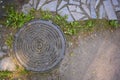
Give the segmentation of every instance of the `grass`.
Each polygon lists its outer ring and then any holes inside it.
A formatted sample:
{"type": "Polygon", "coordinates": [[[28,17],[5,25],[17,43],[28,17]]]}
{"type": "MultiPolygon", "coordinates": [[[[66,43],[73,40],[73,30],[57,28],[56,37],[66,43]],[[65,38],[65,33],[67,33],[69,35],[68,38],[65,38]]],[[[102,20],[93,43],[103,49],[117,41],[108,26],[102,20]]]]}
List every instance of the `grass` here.
{"type": "Polygon", "coordinates": [[[12,46],[14,39],[12,34],[8,34],[10,35],[7,35],[7,37],[5,41],[5,44],[10,48],[12,48],[12,46]]]}
{"type": "Polygon", "coordinates": [[[12,6],[10,9],[9,9],[7,14],[8,14],[6,18],[7,19],[5,25],[8,27],[14,28],[15,29],[20,28],[27,22],[33,19],[34,19],[34,18],[31,13],[30,13],[26,15],[24,13],[16,11],[12,6]]]}
{"type": "Polygon", "coordinates": [[[13,72],[5,71],[0,71],[0,80],[4,80],[8,78],[10,78],[10,76],[12,73],[13,72]]]}
{"type": "Polygon", "coordinates": [[[14,72],[6,71],[0,71],[0,80],[14,80],[14,78],[19,78],[20,76],[24,76],[29,74],[30,72],[24,69],[18,69],[18,70],[14,72]]]}

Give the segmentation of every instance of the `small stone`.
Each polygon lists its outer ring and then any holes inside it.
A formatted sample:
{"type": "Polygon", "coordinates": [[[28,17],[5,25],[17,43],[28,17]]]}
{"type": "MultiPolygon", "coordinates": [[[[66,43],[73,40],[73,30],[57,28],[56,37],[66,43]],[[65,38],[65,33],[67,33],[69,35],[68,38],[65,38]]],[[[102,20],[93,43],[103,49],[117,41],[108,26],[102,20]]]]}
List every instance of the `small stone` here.
{"type": "Polygon", "coordinates": [[[2,49],[3,52],[7,53],[9,48],[7,47],[9,46],[3,46],[2,49]]]}
{"type": "Polygon", "coordinates": [[[69,10],[72,11],[76,11],[77,6],[75,5],[68,5],[69,10]]]}
{"type": "Polygon", "coordinates": [[[3,46],[2,49],[4,50],[8,50],[8,46],[3,46]]]}
{"type": "Polygon", "coordinates": [[[2,6],[2,8],[5,8],[5,6],[2,6]]]}
{"type": "Polygon", "coordinates": [[[1,0],[0,3],[3,3],[3,1],[1,0]]]}
{"type": "Polygon", "coordinates": [[[44,5],[42,8],[42,10],[45,10],[54,11],[55,13],[57,5],[57,1],[57,0],[44,5]]]}
{"type": "Polygon", "coordinates": [[[66,7],[62,8],[62,9],[58,11],[58,15],[59,13],[62,17],[63,16],[67,15],[68,17],[67,21],[69,22],[74,21],[74,20],[71,15],[67,7],[66,7]]]}
{"type": "Polygon", "coordinates": [[[0,29],[1,28],[4,26],[0,25],[0,29]]]}
{"type": "Polygon", "coordinates": [[[69,0],[69,4],[80,5],[80,2],[78,1],[73,0],[69,0]]]}
{"type": "Polygon", "coordinates": [[[7,57],[3,59],[0,61],[0,71],[15,71],[16,70],[16,66],[15,66],[14,62],[13,62],[11,57],[7,57]]]}
{"type": "Polygon", "coordinates": [[[38,5],[37,9],[38,11],[41,7],[46,1],[47,0],[40,0],[39,4],[38,5]]]}
{"type": "Polygon", "coordinates": [[[108,17],[108,19],[112,20],[116,20],[117,18],[117,17],[114,10],[110,0],[106,0],[104,1],[103,2],[104,6],[108,17]]]}
{"type": "Polygon", "coordinates": [[[88,7],[88,6],[83,4],[82,7],[84,10],[88,15],[89,17],[90,15],[90,11],[88,7]]]}
{"type": "Polygon", "coordinates": [[[58,7],[57,9],[59,10],[60,9],[65,5],[68,3],[64,1],[62,1],[58,7]]]}
{"type": "Polygon", "coordinates": [[[7,55],[7,53],[0,51],[0,58],[1,58],[6,55],[7,55]]]}
{"type": "Polygon", "coordinates": [[[25,4],[24,6],[23,4],[22,11],[24,14],[28,14],[32,8],[33,7],[29,4],[25,4]]]}
{"type": "Polygon", "coordinates": [[[75,12],[71,12],[71,13],[76,21],[79,20],[80,20],[84,17],[86,16],[80,13],[75,12]]]}

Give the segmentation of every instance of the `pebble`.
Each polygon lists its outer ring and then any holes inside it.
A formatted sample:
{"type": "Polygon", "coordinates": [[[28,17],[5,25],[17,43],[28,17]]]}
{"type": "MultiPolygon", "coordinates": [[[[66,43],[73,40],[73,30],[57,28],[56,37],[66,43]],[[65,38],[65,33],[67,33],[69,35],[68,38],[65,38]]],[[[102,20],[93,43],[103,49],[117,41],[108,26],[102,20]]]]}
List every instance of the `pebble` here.
{"type": "Polygon", "coordinates": [[[0,51],[0,58],[1,58],[5,55],[6,55],[8,54],[2,51],[0,51]]]}
{"type": "Polygon", "coordinates": [[[15,71],[16,70],[16,66],[12,60],[12,58],[11,57],[7,57],[5,58],[0,61],[0,71],[7,71],[5,70],[10,71],[15,71]]]}

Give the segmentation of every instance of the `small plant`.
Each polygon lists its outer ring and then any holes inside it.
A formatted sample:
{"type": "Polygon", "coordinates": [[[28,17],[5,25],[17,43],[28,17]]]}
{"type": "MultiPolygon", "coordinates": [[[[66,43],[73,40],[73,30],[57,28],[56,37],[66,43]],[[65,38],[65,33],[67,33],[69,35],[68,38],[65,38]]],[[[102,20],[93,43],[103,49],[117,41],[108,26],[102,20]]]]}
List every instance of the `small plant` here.
{"type": "Polygon", "coordinates": [[[14,39],[12,34],[8,35],[7,36],[7,37],[5,41],[5,44],[10,48],[12,48],[13,40],[14,39]]]}
{"type": "Polygon", "coordinates": [[[94,22],[92,20],[88,20],[86,24],[87,27],[93,27],[94,26],[94,22]]]}
{"type": "Polygon", "coordinates": [[[33,19],[34,18],[31,13],[30,13],[26,15],[24,13],[16,11],[12,6],[8,11],[7,19],[6,22],[6,26],[9,27],[14,28],[15,29],[20,28],[27,22],[33,19]]]}
{"type": "Polygon", "coordinates": [[[8,78],[9,78],[12,73],[13,72],[5,71],[0,71],[0,80],[2,79],[3,80],[7,79],[8,78]]]}
{"type": "Polygon", "coordinates": [[[53,16],[51,15],[53,14],[48,11],[46,11],[42,12],[41,10],[41,17],[42,15],[41,19],[48,20],[52,19],[53,16]]]}
{"type": "Polygon", "coordinates": [[[112,21],[109,21],[109,25],[116,28],[120,26],[119,25],[118,21],[114,20],[110,20],[112,21]]]}

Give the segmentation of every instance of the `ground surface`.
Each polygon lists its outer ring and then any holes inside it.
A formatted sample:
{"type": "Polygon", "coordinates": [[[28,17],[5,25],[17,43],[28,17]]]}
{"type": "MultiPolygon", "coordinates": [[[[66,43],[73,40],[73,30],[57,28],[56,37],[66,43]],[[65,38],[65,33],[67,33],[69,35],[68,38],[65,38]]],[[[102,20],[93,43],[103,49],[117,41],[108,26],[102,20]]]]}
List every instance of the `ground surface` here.
{"type": "Polygon", "coordinates": [[[110,31],[97,32],[93,34],[83,38],[80,34],[77,40],[73,38],[76,42],[69,42],[69,47],[67,48],[66,55],[59,68],[56,70],[50,73],[45,74],[45,75],[38,73],[33,73],[30,75],[26,76],[26,79],[24,78],[26,80],[119,80],[120,78],[120,50],[120,42],[119,44],[120,38],[120,32],[119,34],[120,29],[116,29],[118,30],[110,31]]]}
{"type": "MultiPolygon", "coordinates": [[[[32,73],[26,76],[22,75],[21,77],[16,77],[16,79],[29,80],[120,80],[120,50],[120,42],[119,44],[120,38],[120,29],[118,29],[113,31],[108,31],[96,32],[88,36],[84,37],[81,36],[84,36],[80,34],[78,37],[79,38],[72,38],[72,42],[68,42],[67,45],[68,44],[66,53],[65,57],[60,66],[58,69],[49,73],[42,74],[38,73],[32,73]]],[[[43,8],[43,10],[49,8],[50,11],[56,11],[56,9],[57,7],[57,12],[58,12],[63,9],[63,13],[66,14],[70,14],[70,16],[73,15],[72,13],[76,14],[80,16],[80,12],[76,12],[76,11],[80,11],[79,8],[82,8],[82,11],[84,11],[83,18],[79,17],[73,18],[76,16],[72,16],[69,21],[75,20],[79,20],[83,19],[87,17],[87,19],[94,18],[96,17],[96,13],[91,13],[91,9],[92,10],[94,10],[92,12],[96,11],[98,12],[102,15],[98,18],[116,19],[116,13],[118,14],[117,16],[119,17],[119,12],[120,8],[119,4],[119,0],[105,0],[105,2],[98,2],[101,0],[97,0],[97,2],[96,2],[93,0],[91,1],[95,2],[95,4],[99,6],[95,10],[95,6],[93,7],[92,5],[90,8],[91,3],[83,3],[87,1],[85,0],[81,0],[81,5],[85,6],[84,7],[80,6],[79,0],[59,0],[59,5],[58,3],[56,8],[48,7],[52,4],[57,3],[57,0],[41,0],[40,1],[38,5],[36,5],[36,1],[38,0],[34,0],[34,6],[33,3],[25,4],[27,5],[26,9],[24,5],[23,10],[25,9],[27,12],[28,12],[30,8],[35,7],[35,9],[38,9],[43,8]],[[107,6],[107,2],[109,2],[111,3],[113,7],[114,13],[109,12],[109,10],[111,11],[111,9],[103,8],[99,7],[102,6],[107,6]],[[61,1],[63,5],[64,4],[66,4],[64,6],[62,5],[60,9],[58,9],[60,5],[61,1]],[[107,14],[106,12],[105,14],[107,15],[103,15],[105,10],[108,10],[107,14]],[[72,9],[78,9],[74,11],[69,11],[72,9]],[[97,11],[100,8],[101,11],[97,11]],[[68,10],[68,13],[66,13],[66,10],[68,10]],[[47,4],[47,2],[45,1],[48,1],[48,5],[47,4]],[[47,7],[45,7],[46,5],[47,5],[47,7]],[[72,6],[72,8],[69,7],[72,6]],[[43,1],[42,3],[40,2],[43,1]],[[67,4],[64,3],[66,3],[67,1],[67,4]],[[41,7],[40,5],[41,3],[41,7]]],[[[7,35],[4,35],[6,32],[3,27],[4,26],[0,26],[0,70],[8,70],[13,71],[15,68],[15,66],[11,59],[11,57],[9,57],[8,47],[5,45],[3,37],[7,35]]]]}
{"type": "Polygon", "coordinates": [[[65,60],[64,58],[63,63],[64,65],[60,67],[61,71],[61,80],[119,80],[120,78],[120,50],[120,42],[119,44],[120,38],[120,32],[119,34],[120,29],[118,29],[113,32],[108,31],[102,32],[98,32],[90,36],[88,36],[85,38],[84,39],[79,36],[77,43],[79,45],[77,46],[73,44],[74,47],[69,49],[73,52],[69,53],[66,53],[65,60]]]}
{"type": "Polygon", "coordinates": [[[18,79],[27,80],[119,80],[120,78],[120,50],[120,42],[119,44],[120,38],[120,29],[119,29],[112,31],[108,31],[96,32],[91,35],[87,36],[83,38],[81,34],[79,35],[78,39],[74,38],[73,36],[72,40],[76,42],[68,42],[68,46],[65,57],[60,66],[60,67],[53,71],[49,73],[49,72],[44,74],[36,73],[32,73],[28,75],[27,76],[23,75],[20,77],[18,77],[18,79]]]}

